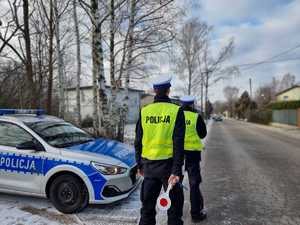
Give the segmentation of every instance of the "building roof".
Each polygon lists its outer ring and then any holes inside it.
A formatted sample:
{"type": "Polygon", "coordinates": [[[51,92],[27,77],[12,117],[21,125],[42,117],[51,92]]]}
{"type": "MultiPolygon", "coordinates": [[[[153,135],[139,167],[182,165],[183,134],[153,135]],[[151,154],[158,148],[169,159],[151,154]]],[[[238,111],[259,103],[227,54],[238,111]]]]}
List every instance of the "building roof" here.
{"type": "Polygon", "coordinates": [[[300,88],[300,84],[295,84],[297,85],[294,85],[291,87],[287,89],[281,91],[276,94],[276,96],[280,95],[295,88],[300,88]]]}
{"type": "MultiPolygon", "coordinates": [[[[87,86],[82,86],[81,85],[80,90],[82,90],[92,89],[94,87],[91,85],[85,85],[87,86]]],[[[139,92],[144,93],[145,91],[143,90],[131,88],[129,88],[129,91],[135,92],[139,92]]],[[[76,87],[69,87],[64,90],[71,91],[76,90],[76,87]]],[[[109,89],[112,88],[108,85],[104,86],[109,89]]],[[[120,87],[119,89],[124,90],[124,87],[120,87]]]]}

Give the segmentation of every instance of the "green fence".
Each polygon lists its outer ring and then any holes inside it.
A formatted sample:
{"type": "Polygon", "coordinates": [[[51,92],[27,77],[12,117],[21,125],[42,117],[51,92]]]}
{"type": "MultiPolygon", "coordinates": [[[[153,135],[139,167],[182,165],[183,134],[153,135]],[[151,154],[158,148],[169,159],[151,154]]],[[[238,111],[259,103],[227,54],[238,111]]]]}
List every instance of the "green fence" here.
{"type": "Polygon", "coordinates": [[[273,110],[272,114],[272,118],[273,122],[278,123],[286,124],[291,125],[298,126],[298,111],[296,110],[290,109],[292,110],[273,110]]]}

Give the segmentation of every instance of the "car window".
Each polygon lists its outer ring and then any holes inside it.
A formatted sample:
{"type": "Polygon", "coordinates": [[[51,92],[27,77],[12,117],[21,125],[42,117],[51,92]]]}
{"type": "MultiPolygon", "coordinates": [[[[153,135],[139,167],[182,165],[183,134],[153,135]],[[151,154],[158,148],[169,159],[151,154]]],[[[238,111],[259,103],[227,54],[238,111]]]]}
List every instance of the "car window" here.
{"type": "Polygon", "coordinates": [[[0,122],[0,145],[7,146],[15,147],[20,144],[25,142],[32,141],[33,139],[33,137],[26,131],[20,127],[14,124],[5,122],[0,122]]]}
{"type": "Polygon", "coordinates": [[[63,122],[41,121],[38,122],[30,123],[26,123],[26,125],[30,128],[46,141],[49,144],[56,147],[66,147],[78,144],[86,143],[94,139],[88,134],[84,131],[76,127],[71,124],[63,122]]]}

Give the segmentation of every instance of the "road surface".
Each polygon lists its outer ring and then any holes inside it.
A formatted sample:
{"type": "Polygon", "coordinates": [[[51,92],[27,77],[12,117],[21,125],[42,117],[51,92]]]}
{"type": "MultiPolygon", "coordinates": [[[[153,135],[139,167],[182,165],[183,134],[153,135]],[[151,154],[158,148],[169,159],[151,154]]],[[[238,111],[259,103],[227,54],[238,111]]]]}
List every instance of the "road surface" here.
{"type": "MultiPolygon", "coordinates": [[[[199,224],[209,225],[300,225],[300,140],[289,136],[288,134],[276,132],[269,128],[238,121],[226,120],[223,122],[216,122],[212,124],[210,135],[207,141],[207,148],[203,156],[203,177],[204,181],[202,187],[206,202],[206,206],[208,213],[208,220],[199,224]]],[[[189,208],[187,204],[185,206],[185,224],[191,224],[189,216],[189,208]]]]}

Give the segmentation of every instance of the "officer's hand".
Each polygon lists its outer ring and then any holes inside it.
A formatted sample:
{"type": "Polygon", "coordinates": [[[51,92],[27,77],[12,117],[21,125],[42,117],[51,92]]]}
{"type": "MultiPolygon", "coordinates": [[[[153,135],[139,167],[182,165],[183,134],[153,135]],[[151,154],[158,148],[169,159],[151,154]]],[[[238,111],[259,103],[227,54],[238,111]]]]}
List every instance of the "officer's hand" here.
{"type": "Polygon", "coordinates": [[[142,169],[138,169],[138,173],[140,176],[144,176],[144,171],[142,169]]]}
{"type": "Polygon", "coordinates": [[[168,183],[172,185],[172,187],[177,183],[180,181],[180,177],[178,176],[176,176],[172,174],[169,178],[168,181],[168,183]]]}

